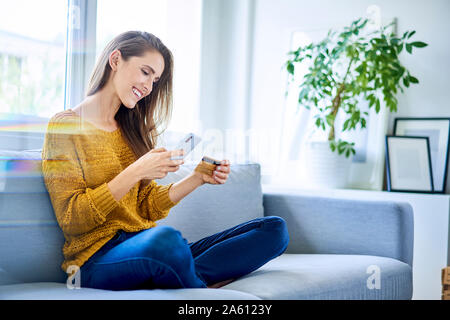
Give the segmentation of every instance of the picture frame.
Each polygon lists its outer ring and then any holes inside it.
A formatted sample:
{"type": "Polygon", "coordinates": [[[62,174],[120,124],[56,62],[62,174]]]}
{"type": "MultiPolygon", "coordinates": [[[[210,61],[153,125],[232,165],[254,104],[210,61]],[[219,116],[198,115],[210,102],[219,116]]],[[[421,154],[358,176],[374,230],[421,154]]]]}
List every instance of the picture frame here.
{"type": "Polygon", "coordinates": [[[395,136],[425,136],[429,138],[431,163],[433,175],[434,193],[445,193],[447,181],[450,129],[450,118],[445,118],[441,117],[437,118],[405,118],[396,118],[394,122],[394,128],[393,132],[395,136]]]}
{"type": "Polygon", "coordinates": [[[432,172],[430,151],[429,142],[429,138],[424,136],[402,136],[386,135],[386,159],[387,185],[388,191],[401,192],[434,193],[433,176],[432,172]]]}

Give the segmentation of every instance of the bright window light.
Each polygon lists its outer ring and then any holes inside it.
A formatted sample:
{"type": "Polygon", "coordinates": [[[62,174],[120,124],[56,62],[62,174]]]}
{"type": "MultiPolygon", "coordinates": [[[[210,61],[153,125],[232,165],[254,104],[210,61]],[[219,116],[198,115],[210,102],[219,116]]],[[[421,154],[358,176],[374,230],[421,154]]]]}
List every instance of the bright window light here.
{"type": "Polygon", "coordinates": [[[65,46],[67,23],[67,1],[57,0],[42,0],[38,1],[20,0],[13,1],[2,1],[0,7],[0,112],[4,118],[5,114],[14,115],[27,115],[43,117],[49,117],[64,108],[64,82],[66,51],[65,46]]]}

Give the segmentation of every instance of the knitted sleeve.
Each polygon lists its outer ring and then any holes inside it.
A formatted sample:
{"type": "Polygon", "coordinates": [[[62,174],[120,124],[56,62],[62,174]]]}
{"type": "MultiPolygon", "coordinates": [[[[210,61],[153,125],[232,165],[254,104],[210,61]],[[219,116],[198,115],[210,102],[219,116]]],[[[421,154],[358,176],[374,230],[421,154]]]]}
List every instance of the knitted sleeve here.
{"type": "Polygon", "coordinates": [[[111,193],[106,183],[104,183],[94,188],[88,188],[84,179],[82,168],[73,140],[73,136],[67,129],[67,123],[60,117],[55,116],[49,121],[42,151],[42,170],[45,184],[51,200],[58,223],[65,234],[75,236],[89,232],[106,221],[106,217],[118,204],[111,193]]]}
{"type": "Polygon", "coordinates": [[[165,218],[168,214],[171,208],[177,204],[172,201],[169,196],[169,190],[173,184],[173,183],[166,185],[158,185],[153,179],[149,185],[140,190],[138,194],[138,206],[140,213],[140,215],[147,219],[155,221],[165,218]]]}

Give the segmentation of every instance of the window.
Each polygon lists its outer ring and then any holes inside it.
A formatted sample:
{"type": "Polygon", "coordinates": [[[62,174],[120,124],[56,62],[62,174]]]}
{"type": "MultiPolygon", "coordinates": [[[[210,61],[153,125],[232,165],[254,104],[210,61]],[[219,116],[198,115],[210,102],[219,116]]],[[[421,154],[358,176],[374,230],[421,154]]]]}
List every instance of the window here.
{"type": "Polygon", "coordinates": [[[64,81],[66,52],[65,45],[67,22],[67,1],[55,0],[45,0],[37,1],[18,0],[2,2],[0,13],[0,113],[30,115],[48,118],[56,112],[61,111],[64,106],[64,81]]]}

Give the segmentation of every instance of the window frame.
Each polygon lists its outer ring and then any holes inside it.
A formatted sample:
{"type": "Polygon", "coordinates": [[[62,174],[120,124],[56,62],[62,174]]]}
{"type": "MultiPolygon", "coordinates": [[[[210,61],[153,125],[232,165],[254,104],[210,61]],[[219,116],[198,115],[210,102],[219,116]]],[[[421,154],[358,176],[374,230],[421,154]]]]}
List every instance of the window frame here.
{"type": "Polygon", "coordinates": [[[96,34],[97,6],[97,0],[68,0],[67,39],[65,83],[64,102],[64,109],[66,110],[79,104],[84,98],[89,79],[90,74],[95,64],[96,34]]]}

